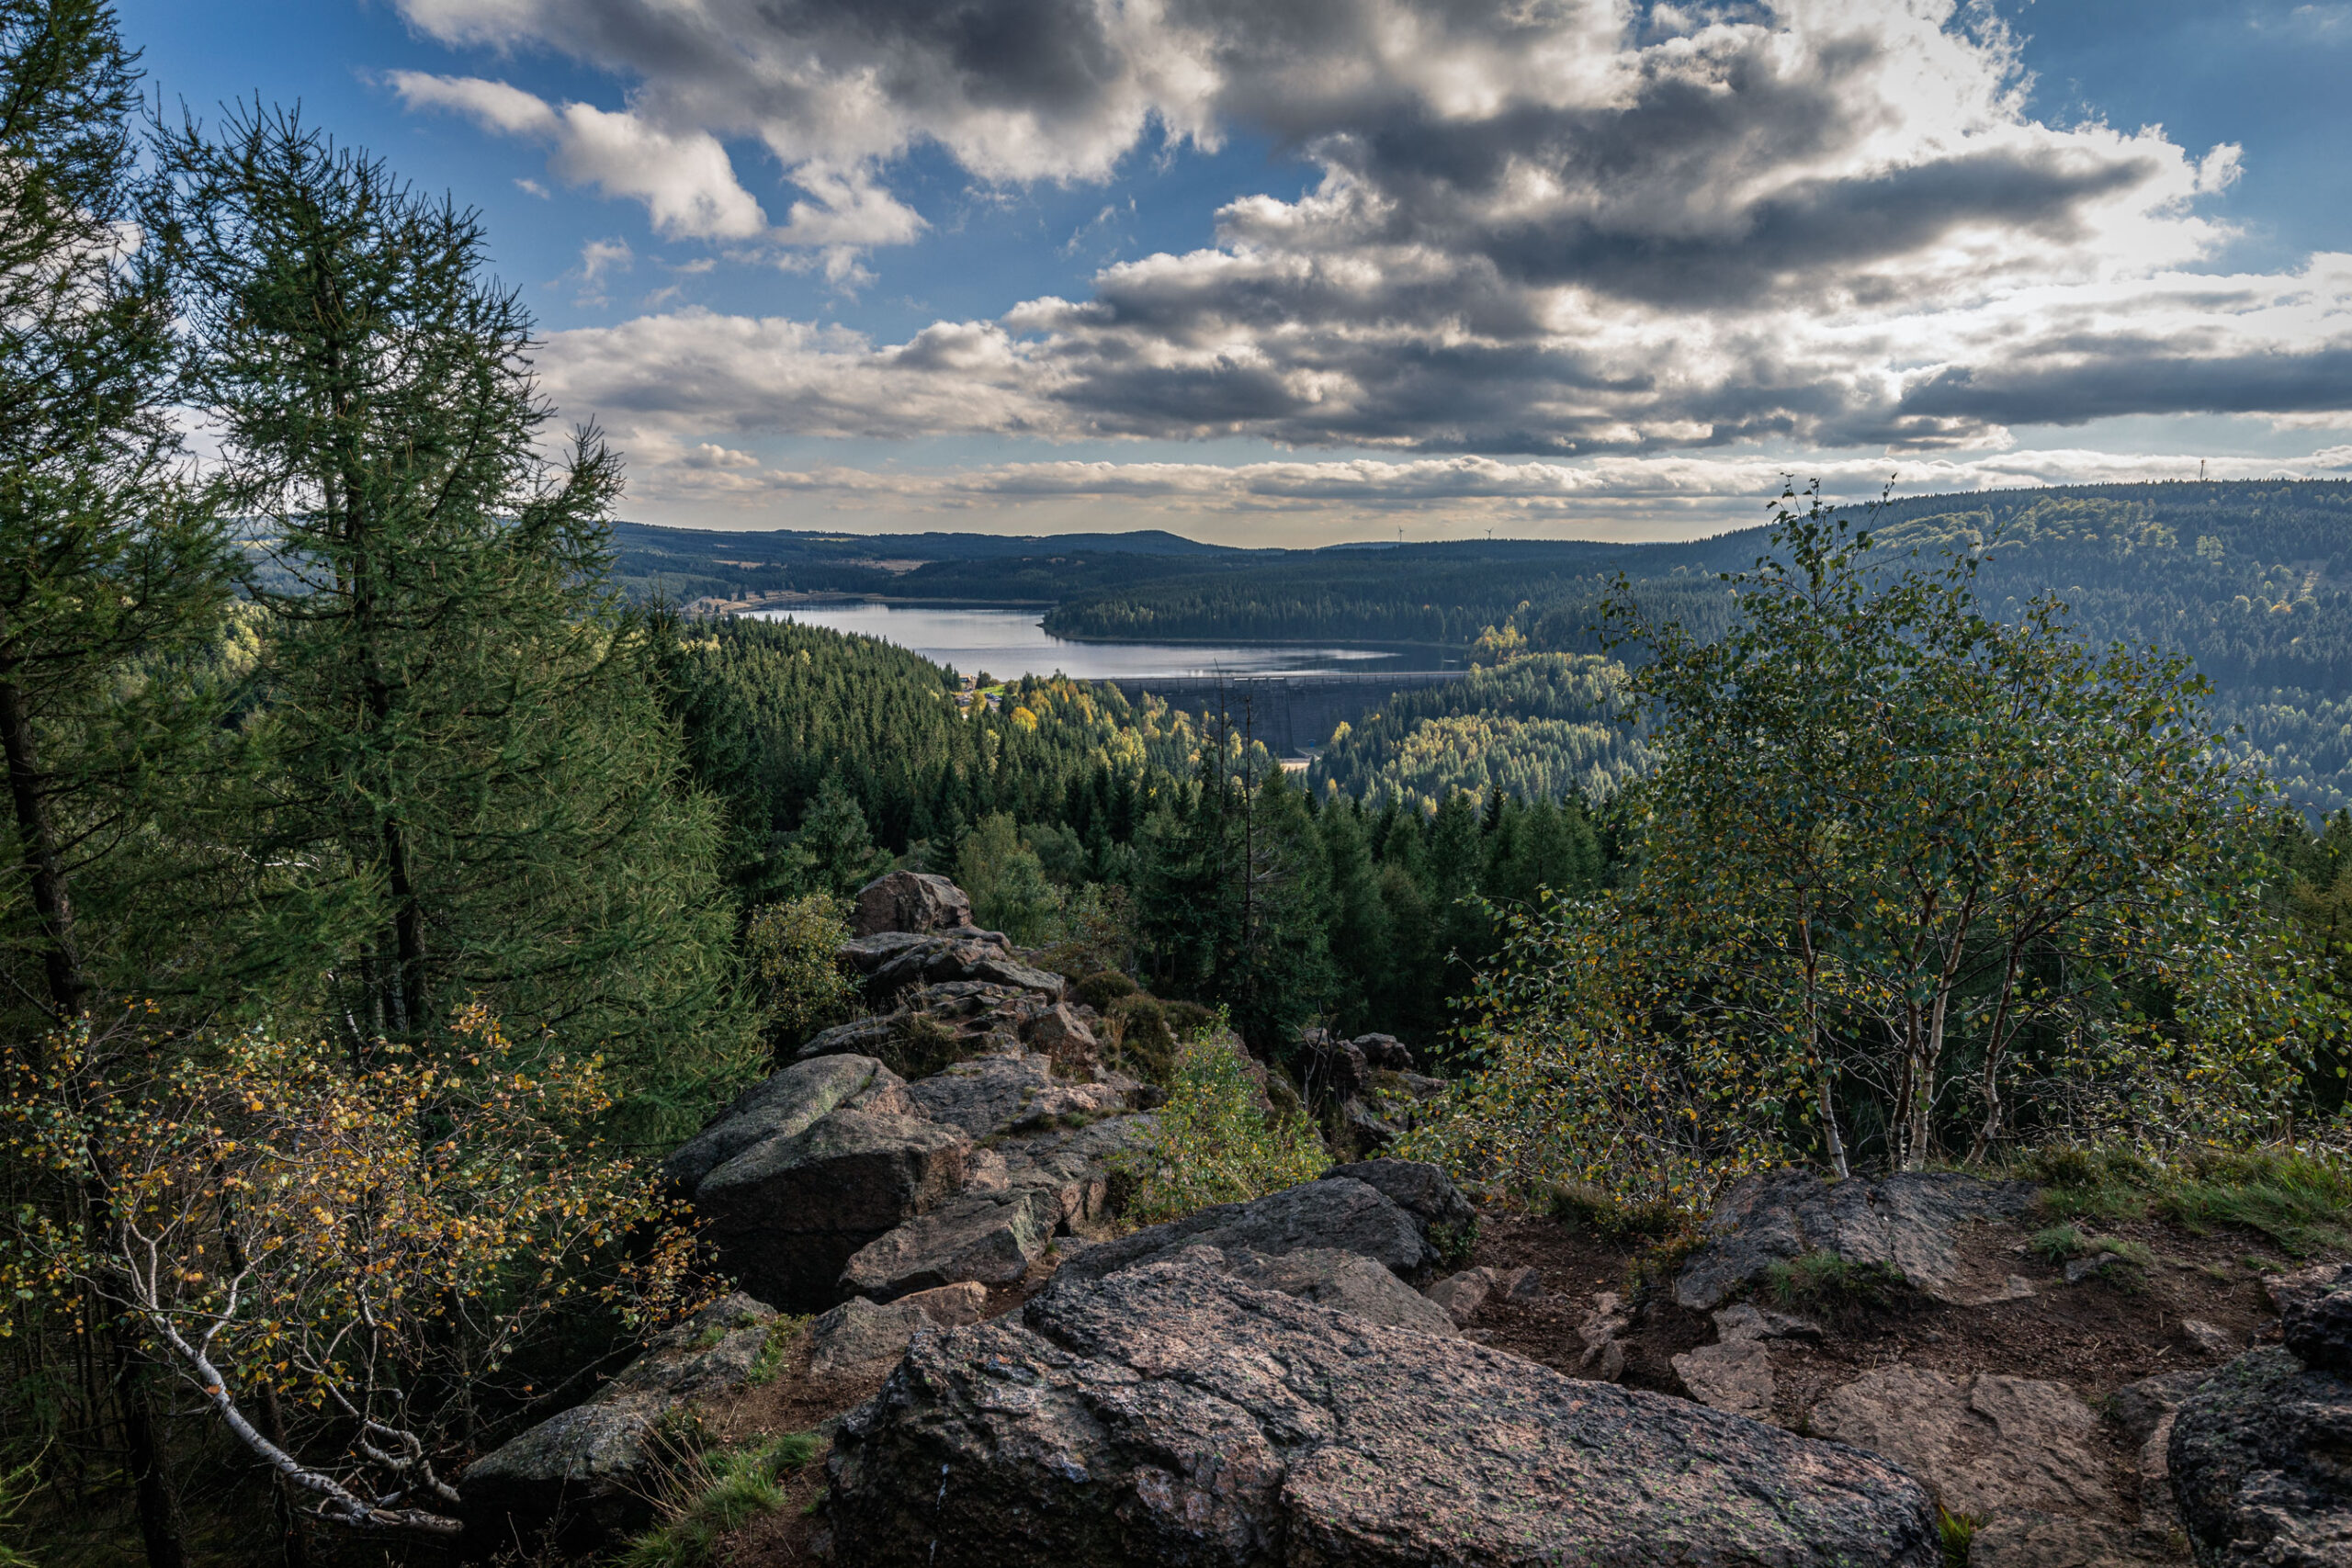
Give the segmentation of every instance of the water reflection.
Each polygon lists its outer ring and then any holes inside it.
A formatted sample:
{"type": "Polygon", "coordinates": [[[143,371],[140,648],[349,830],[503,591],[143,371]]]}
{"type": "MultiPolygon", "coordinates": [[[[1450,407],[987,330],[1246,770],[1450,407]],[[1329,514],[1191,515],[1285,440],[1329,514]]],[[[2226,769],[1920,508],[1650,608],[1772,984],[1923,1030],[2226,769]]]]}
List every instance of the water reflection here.
{"type": "Polygon", "coordinates": [[[1249,674],[1430,671],[1458,667],[1460,660],[1433,649],[1379,646],[1227,645],[1080,642],[1053,637],[1042,631],[1038,611],[995,608],[915,606],[857,603],[757,612],[760,618],[780,619],[884,639],[970,675],[983,671],[998,678],[1057,672],[1083,680],[1194,679],[1249,674]]]}

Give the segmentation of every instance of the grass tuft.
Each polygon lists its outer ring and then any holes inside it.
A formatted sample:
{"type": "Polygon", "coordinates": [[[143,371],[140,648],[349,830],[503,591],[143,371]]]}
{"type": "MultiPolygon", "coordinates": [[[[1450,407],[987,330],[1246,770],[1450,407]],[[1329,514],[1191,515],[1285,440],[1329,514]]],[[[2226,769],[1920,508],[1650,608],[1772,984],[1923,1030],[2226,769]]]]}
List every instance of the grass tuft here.
{"type": "Polygon", "coordinates": [[[2158,1197],[2159,1209],[2168,1217],[2199,1233],[2218,1225],[2237,1225],[2265,1235],[2291,1257],[2304,1257],[2319,1249],[2352,1247],[2352,1168],[2298,1152],[2259,1151],[2201,1156],[2158,1197]]]}
{"type": "Polygon", "coordinates": [[[1854,1263],[1830,1250],[1805,1253],[1795,1258],[1772,1265],[1768,1276],[1768,1291],[1782,1305],[1800,1305],[1816,1308],[1872,1307],[1885,1304],[1909,1289],[1900,1272],[1885,1265],[1854,1263]]]}
{"type": "Polygon", "coordinates": [[[820,1443],[814,1433],[790,1434],[743,1449],[682,1451],[673,1465],[662,1522],[631,1542],[615,1561],[618,1568],[708,1568],[717,1541],[762,1516],[780,1510],[786,1501],[779,1478],[810,1462],[820,1443]]]}
{"type": "Polygon", "coordinates": [[[1973,1540],[1979,1522],[1968,1516],[1954,1514],[1938,1506],[1938,1517],[1944,1568],[1968,1568],[1973,1540]]]}
{"type": "Polygon", "coordinates": [[[1630,1202],[1617,1199],[1597,1185],[1584,1182],[1559,1182],[1550,1190],[1548,1205],[1553,1217],[1564,1223],[1578,1225],[1612,1240],[1634,1237],[1660,1240],[1670,1238],[1693,1226],[1696,1217],[1684,1209],[1663,1200],[1630,1202]]]}
{"type": "Polygon", "coordinates": [[[2061,1224],[2038,1231],[2030,1237],[2028,1245],[2030,1250],[2053,1265],[2062,1264],[2080,1255],[2086,1247],[2085,1236],[2071,1224],[2061,1224]]]}

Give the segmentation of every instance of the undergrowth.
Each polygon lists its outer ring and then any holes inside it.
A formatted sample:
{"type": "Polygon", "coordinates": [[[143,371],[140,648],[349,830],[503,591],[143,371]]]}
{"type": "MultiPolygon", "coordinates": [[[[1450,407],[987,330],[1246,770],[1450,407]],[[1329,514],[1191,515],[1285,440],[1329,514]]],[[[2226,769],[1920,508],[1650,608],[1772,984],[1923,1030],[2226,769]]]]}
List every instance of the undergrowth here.
{"type": "Polygon", "coordinates": [[[1698,1220],[1690,1211],[1664,1200],[1627,1201],[1615,1197],[1595,1184],[1581,1182],[1556,1183],[1549,1192],[1549,1209],[1555,1220],[1581,1226],[1613,1241],[1634,1238],[1665,1242],[1694,1227],[1698,1220]]]}
{"type": "Polygon", "coordinates": [[[632,1541],[615,1561],[618,1568],[703,1568],[713,1562],[715,1542],[761,1516],[780,1510],[787,1502],[780,1483],[783,1476],[809,1463],[820,1446],[814,1433],[789,1434],[745,1448],[705,1450],[690,1447],[673,1448],[673,1456],[665,1465],[662,1523],[632,1541]]]}
{"type": "Polygon", "coordinates": [[[1774,1300],[1783,1305],[1825,1309],[1871,1307],[1886,1304],[1908,1288],[1901,1272],[1884,1264],[1853,1262],[1830,1250],[1808,1252],[1787,1261],[1771,1264],[1766,1286],[1774,1300]]]}
{"type": "Polygon", "coordinates": [[[1312,1179],[1329,1165],[1328,1154],[1311,1122],[1301,1116],[1269,1116],[1261,1106],[1259,1089],[1238,1043],[1212,1027],[1194,1033],[1173,1061],[1154,1127],[1139,1147],[1114,1159],[1113,1169],[1124,1222],[1139,1226],[1177,1218],[1216,1203],[1249,1200],[1312,1179]]]}
{"type": "Polygon", "coordinates": [[[2199,1150],[2165,1167],[2132,1152],[2055,1146],[2035,1151],[2017,1162],[2016,1172],[2041,1185],[2043,1210],[2054,1219],[2121,1222],[2154,1214],[2201,1235],[2222,1226],[2236,1226],[2263,1235],[2292,1257],[2303,1257],[2318,1249],[2352,1247],[2352,1164],[2340,1157],[2291,1149],[2199,1150]]]}
{"type": "Polygon", "coordinates": [[[1943,1568],[1969,1568],[1973,1536],[1978,1529],[1977,1521],[1969,1516],[1954,1514],[1938,1506],[1938,1518],[1942,1553],[1943,1568]]]}

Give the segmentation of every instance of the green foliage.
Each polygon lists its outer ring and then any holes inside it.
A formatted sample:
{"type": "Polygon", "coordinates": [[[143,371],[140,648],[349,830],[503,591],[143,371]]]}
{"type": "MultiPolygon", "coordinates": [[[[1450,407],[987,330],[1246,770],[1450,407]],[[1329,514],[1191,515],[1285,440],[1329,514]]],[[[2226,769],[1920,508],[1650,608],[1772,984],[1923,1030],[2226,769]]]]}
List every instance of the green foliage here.
{"type": "MultiPolygon", "coordinates": [[[[17,1528],[18,1517],[38,1485],[39,1455],[0,1474],[0,1531],[12,1531],[17,1528]]],[[[0,1540],[0,1568],[37,1568],[36,1560],[20,1552],[6,1540],[0,1540]]]]}
{"type": "Polygon", "coordinates": [[[2323,1155],[2296,1149],[2215,1152],[2188,1161],[2186,1169],[2163,1190],[2156,1202],[2161,1213],[2194,1229],[2235,1224],[2267,1235],[2291,1257],[2305,1257],[2318,1250],[2352,1247],[2352,1162],[2339,1154],[2323,1155]]]}
{"type": "Polygon", "coordinates": [[[1851,1156],[1917,1168],[1952,1146],[1981,1161],[2007,1139],[2059,1136],[2152,1145],[2248,1138],[2290,1114],[2313,1036],[2335,1016],[2305,953],[2259,902],[2259,796],[2215,756],[2197,705],[2200,687],[2177,659],[2084,650],[2048,600],[2003,623],[1978,611],[1973,558],[1872,572],[1866,538],[1817,505],[1782,513],[1778,556],[1736,577],[1741,622],[1712,642],[1621,600],[1618,625],[1652,655],[1630,679],[1661,761],[1629,806],[1642,834],[1637,879],[1621,891],[1511,916],[1502,961],[1480,978],[1470,1046],[1490,1065],[1447,1119],[1416,1130],[1414,1146],[1528,1190],[1559,1179],[1604,1181],[1632,1196],[1695,1205],[1737,1171],[1813,1158],[1843,1174],[1851,1156]]]}
{"type": "Polygon", "coordinates": [[[621,1568],[703,1568],[716,1561],[714,1550],[719,1539],[785,1506],[786,1499],[778,1483],[783,1475],[810,1463],[821,1447],[814,1433],[789,1434],[749,1447],[711,1451],[688,1449],[673,1461],[662,1505],[665,1517],[655,1529],[631,1541],[615,1560],[621,1568]]]}
{"type": "Polygon", "coordinates": [[[1547,655],[1518,659],[1499,667],[1476,667],[1463,679],[1394,694],[1379,711],[1339,727],[1308,772],[1309,787],[1376,803],[1398,799],[1431,812],[1449,795],[1464,791],[1482,800],[1495,789],[1530,802],[1599,799],[1647,769],[1648,756],[1640,740],[1615,720],[1621,669],[1595,655],[1547,655]]]}
{"type": "Polygon", "coordinates": [[[1314,1179],[1330,1163],[1319,1139],[1305,1119],[1271,1119],[1261,1105],[1261,1090],[1239,1043],[1220,1031],[1203,1030],[1188,1038],[1178,1054],[1152,1131],[1140,1147],[1120,1157],[1118,1168],[1126,1194],[1121,1218],[1137,1226],[1174,1219],[1216,1203],[1246,1201],[1314,1179]]]}
{"type": "Polygon", "coordinates": [[[2082,1234],[2072,1224],[2062,1224],[2039,1230],[2029,1239],[2029,1248],[2052,1264],[2061,1264],[2081,1255],[2087,1245],[2082,1234]]]}
{"type": "Polygon", "coordinates": [[[1979,1527],[1977,1521],[1969,1516],[1954,1514],[1939,1505],[1937,1512],[1943,1568],[1969,1568],[1973,1539],[1979,1527]]]}
{"type": "Polygon", "coordinates": [[[1639,1238],[1663,1241],[1692,1229],[1689,1212],[1665,1201],[1627,1201],[1592,1182],[1568,1181],[1555,1184],[1549,1191],[1548,1209],[1553,1217],[1614,1240],[1639,1238]]]}
{"type": "Polygon", "coordinates": [[[1177,1037],[1170,1025],[1167,1009],[1159,999],[1140,994],[1115,998],[1103,1010],[1108,1028],[1109,1064],[1154,1084],[1167,1087],[1174,1076],[1178,1055],[1177,1037]]]}
{"type": "Polygon", "coordinates": [[[808,894],[785,903],[766,905],[753,911],[743,936],[743,960],[761,993],[773,1055],[781,1058],[814,1034],[854,1015],[859,995],[854,980],[842,970],[834,955],[851,935],[839,901],[827,894],[808,894]]]}
{"type": "Polygon", "coordinates": [[[1017,944],[1035,947],[1059,933],[1063,895],[1047,878],[1037,853],[1022,838],[1012,817],[999,811],[980,818],[956,853],[956,879],[972,899],[974,921],[984,928],[1002,931],[1017,944]]]}
{"type": "Polygon", "coordinates": [[[1770,1266],[1765,1288],[1780,1304],[1829,1311],[1879,1307],[1906,1292],[1909,1287],[1900,1270],[1883,1263],[1856,1263],[1833,1251],[1818,1249],[1770,1266]]]}
{"type": "Polygon", "coordinates": [[[1071,1000],[1104,1011],[1121,998],[1135,996],[1140,988],[1130,976],[1116,971],[1102,971],[1087,976],[1073,986],[1070,995],[1071,1000]]]}
{"type": "Polygon", "coordinates": [[[906,1011],[894,1017],[888,1037],[876,1050],[880,1058],[891,1071],[910,1081],[936,1074],[965,1055],[961,1037],[952,1025],[927,1013],[906,1011]]]}
{"type": "Polygon", "coordinates": [[[715,874],[720,823],[709,799],[679,787],[680,738],[662,698],[661,627],[622,609],[609,585],[604,516],[621,482],[618,459],[585,429],[554,463],[540,455],[549,412],[529,378],[530,321],[514,297],[483,276],[485,239],[477,216],[418,197],[378,162],[334,145],[288,114],[239,108],[210,134],[192,124],[165,137],[160,153],[177,193],[170,251],[189,276],[187,397],[220,431],[230,503],[263,531],[254,594],[266,614],[244,736],[254,784],[221,800],[209,826],[232,839],[243,878],[220,928],[236,955],[202,1000],[300,1009],[363,1050],[375,1039],[430,1042],[470,997],[486,998],[519,1031],[554,1024],[602,1049],[629,1092],[619,1114],[646,1138],[686,1130],[752,1053],[751,1019],[734,996],[733,919],[715,874]]]}

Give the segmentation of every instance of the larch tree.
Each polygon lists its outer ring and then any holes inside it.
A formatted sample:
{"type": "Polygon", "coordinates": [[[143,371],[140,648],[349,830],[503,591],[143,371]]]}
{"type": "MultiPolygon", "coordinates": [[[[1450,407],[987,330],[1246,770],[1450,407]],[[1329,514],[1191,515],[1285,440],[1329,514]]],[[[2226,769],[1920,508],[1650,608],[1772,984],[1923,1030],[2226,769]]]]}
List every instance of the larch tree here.
{"type": "Polygon", "coordinates": [[[535,389],[530,320],[514,293],[484,277],[484,233],[475,214],[419,197],[376,160],[335,145],[288,113],[236,109],[213,131],[191,122],[162,137],[161,153],[178,194],[175,252],[191,283],[189,395],[219,432],[232,503],[266,536],[252,586],[268,627],[255,670],[254,793],[236,816],[251,877],[241,984],[300,1000],[362,1057],[379,1041],[429,1043],[472,998],[492,1004],[520,1035],[551,1029],[574,1048],[603,1050],[641,1132],[677,1125],[757,1048],[727,953],[733,916],[715,874],[718,809],[684,784],[678,730],[662,698],[663,625],[624,611],[610,583],[606,515],[622,485],[620,462],[590,428],[578,428],[559,459],[542,455],[552,412],[535,389]]]}

